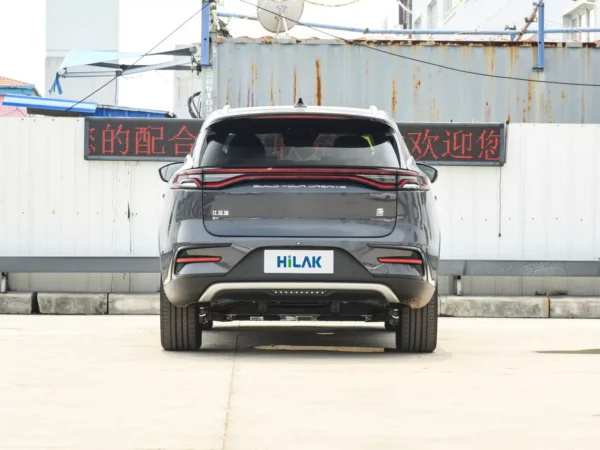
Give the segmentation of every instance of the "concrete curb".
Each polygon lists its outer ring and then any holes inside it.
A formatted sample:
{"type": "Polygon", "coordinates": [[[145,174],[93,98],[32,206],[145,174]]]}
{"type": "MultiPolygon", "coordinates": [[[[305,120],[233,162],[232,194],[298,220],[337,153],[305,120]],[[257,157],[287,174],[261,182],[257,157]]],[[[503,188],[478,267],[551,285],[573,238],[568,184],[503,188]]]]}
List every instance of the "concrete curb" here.
{"type": "Polygon", "coordinates": [[[550,297],[550,318],[566,318],[589,319],[600,319],[600,298],[584,297],[550,297]]]}
{"type": "Polygon", "coordinates": [[[108,313],[108,294],[104,293],[93,294],[79,293],[38,293],[38,299],[39,309],[41,314],[74,315],[102,315],[108,313]]]}
{"type": "Polygon", "coordinates": [[[441,296],[440,316],[461,317],[502,318],[546,318],[550,317],[550,303],[549,298],[545,296],[535,297],[489,297],[485,296],[479,297],[445,296],[441,296]]]}
{"type": "Polygon", "coordinates": [[[159,314],[159,305],[160,301],[158,293],[150,294],[111,294],[108,295],[108,314],[113,315],[155,315],[159,314]]]}
{"type": "MultiPolygon", "coordinates": [[[[159,315],[159,293],[140,294],[130,293],[95,293],[37,293],[10,292],[0,295],[0,314],[29,314],[36,313],[38,304],[40,314],[77,315],[159,315]]],[[[600,319],[600,297],[550,297],[544,296],[524,297],[464,296],[439,296],[440,316],[445,317],[516,318],[582,318],[600,319]]]]}
{"type": "Polygon", "coordinates": [[[35,294],[34,293],[16,292],[10,292],[8,293],[0,293],[0,314],[32,314],[35,294]]]}

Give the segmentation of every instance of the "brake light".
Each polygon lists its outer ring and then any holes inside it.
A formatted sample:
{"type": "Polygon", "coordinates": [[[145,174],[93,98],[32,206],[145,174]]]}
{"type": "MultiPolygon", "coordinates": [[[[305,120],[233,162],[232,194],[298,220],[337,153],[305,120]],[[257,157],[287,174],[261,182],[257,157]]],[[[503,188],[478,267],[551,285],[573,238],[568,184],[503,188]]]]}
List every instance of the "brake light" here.
{"type": "Polygon", "coordinates": [[[377,261],[383,264],[400,264],[421,265],[423,260],[412,258],[387,257],[386,257],[379,257],[377,261]]]}
{"type": "Polygon", "coordinates": [[[377,189],[388,190],[394,190],[397,182],[397,175],[395,170],[370,169],[335,169],[313,168],[257,168],[239,169],[198,169],[183,171],[175,176],[170,187],[174,189],[218,189],[230,186],[237,183],[258,180],[303,180],[318,181],[323,180],[352,181],[370,186],[377,189]]]}
{"type": "Polygon", "coordinates": [[[230,186],[237,183],[258,180],[292,180],[299,181],[303,180],[312,181],[326,180],[355,182],[382,190],[429,190],[430,185],[426,177],[414,171],[400,171],[388,169],[361,169],[345,168],[341,169],[315,168],[233,168],[231,169],[196,169],[186,170],[176,174],[170,186],[173,189],[218,189],[230,186]]]}
{"type": "Polygon", "coordinates": [[[198,263],[214,263],[219,262],[221,261],[221,257],[204,256],[200,256],[196,257],[181,257],[176,260],[177,264],[198,263]]]}

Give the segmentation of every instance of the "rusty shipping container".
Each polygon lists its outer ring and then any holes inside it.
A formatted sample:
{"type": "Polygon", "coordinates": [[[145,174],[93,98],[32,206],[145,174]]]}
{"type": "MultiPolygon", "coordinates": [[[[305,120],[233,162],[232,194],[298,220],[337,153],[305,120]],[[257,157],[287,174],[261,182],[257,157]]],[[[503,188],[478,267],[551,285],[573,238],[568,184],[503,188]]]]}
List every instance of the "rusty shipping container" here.
{"type": "Polygon", "coordinates": [[[545,69],[542,73],[532,70],[537,62],[537,44],[533,42],[505,42],[358,41],[351,43],[333,40],[255,39],[219,39],[213,47],[214,69],[210,75],[211,108],[229,104],[235,107],[291,104],[300,96],[309,104],[366,107],[373,105],[385,110],[397,121],[438,121],[471,122],[492,121],[570,123],[600,123],[600,87],[577,85],[582,84],[600,84],[600,50],[595,43],[578,44],[550,43],[545,48],[545,69]],[[436,65],[448,66],[459,70],[449,70],[436,65]],[[557,81],[571,84],[551,84],[557,81]],[[483,74],[476,75],[461,71],[483,74]]]}

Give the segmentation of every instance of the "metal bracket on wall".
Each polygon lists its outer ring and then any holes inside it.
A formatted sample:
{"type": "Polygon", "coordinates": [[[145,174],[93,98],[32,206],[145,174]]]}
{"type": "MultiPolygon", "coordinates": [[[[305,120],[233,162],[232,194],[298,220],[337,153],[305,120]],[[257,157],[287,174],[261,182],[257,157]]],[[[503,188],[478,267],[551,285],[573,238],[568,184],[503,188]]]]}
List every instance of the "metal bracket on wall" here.
{"type": "Polygon", "coordinates": [[[7,291],[8,278],[8,274],[4,273],[1,273],[0,276],[0,293],[6,293],[7,291]]]}
{"type": "Polygon", "coordinates": [[[539,3],[535,2],[532,4],[538,8],[538,35],[537,58],[537,66],[533,67],[533,70],[537,72],[543,72],[544,70],[545,39],[545,7],[544,0],[540,0],[539,3]]]}
{"type": "Polygon", "coordinates": [[[210,58],[210,37],[211,25],[210,21],[211,17],[211,9],[213,6],[214,0],[203,0],[202,3],[201,26],[201,41],[200,45],[201,47],[200,62],[202,67],[210,66],[211,63],[210,58]]]}
{"type": "Polygon", "coordinates": [[[462,277],[460,276],[454,276],[453,279],[453,294],[457,296],[462,296],[463,294],[463,290],[462,277]]]}

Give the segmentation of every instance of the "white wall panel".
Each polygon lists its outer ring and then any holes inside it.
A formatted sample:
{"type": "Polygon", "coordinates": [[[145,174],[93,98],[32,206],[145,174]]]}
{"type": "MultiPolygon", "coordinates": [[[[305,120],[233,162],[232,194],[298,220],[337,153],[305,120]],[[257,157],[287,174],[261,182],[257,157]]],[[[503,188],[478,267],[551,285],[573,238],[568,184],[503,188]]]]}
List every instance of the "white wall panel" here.
{"type": "Polygon", "coordinates": [[[0,231],[0,254],[14,256],[152,256],[157,254],[157,215],[161,184],[157,171],[162,164],[157,162],[129,162],[85,161],[83,157],[83,119],[15,118],[0,120],[0,157],[3,163],[0,167],[2,179],[0,231]]]}
{"type": "MultiPolygon", "coordinates": [[[[84,128],[82,119],[15,118],[0,120],[0,236],[0,256],[153,256],[157,254],[157,215],[160,189],[164,188],[158,177],[157,170],[162,163],[100,162],[88,162],[83,159],[84,128]]],[[[102,292],[157,291],[158,274],[10,274],[10,288],[16,290],[78,291],[102,292]]]]}
{"type": "MultiPolygon", "coordinates": [[[[600,256],[600,183],[596,174],[600,172],[600,158],[597,151],[600,141],[600,125],[515,124],[509,126],[507,164],[501,168],[479,167],[440,167],[439,181],[434,184],[442,233],[442,259],[460,259],[597,260],[600,256]]],[[[166,186],[158,178],[157,169],[163,164],[156,162],[126,162],[84,161],[83,156],[83,119],[21,118],[1,118],[0,126],[0,256],[153,256],[158,254],[157,237],[159,205],[166,186]]],[[[11,289],[115,291],[156,291],[158,280],[157,275],[101,274],[46,275],[42,274],[10,274],[11,289]]],[[[532,294],[554,290],[594,294],[600,293],[600,281],[586,279],[478,277],[464,279],[464,293],[491,294],[532,294]]]]}

